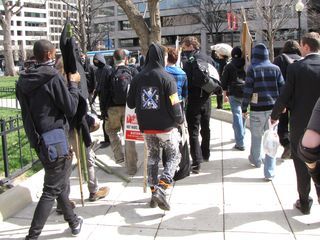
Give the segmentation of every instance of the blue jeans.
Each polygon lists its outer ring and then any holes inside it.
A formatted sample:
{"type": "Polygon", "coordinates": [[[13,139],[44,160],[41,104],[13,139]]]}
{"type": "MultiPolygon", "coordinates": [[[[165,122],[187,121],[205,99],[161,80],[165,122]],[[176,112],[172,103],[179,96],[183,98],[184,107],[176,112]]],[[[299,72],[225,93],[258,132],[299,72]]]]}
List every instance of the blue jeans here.
{"type": "Polygon", "coordinates": [[[274,177],[274,172],[276,164],[276,159],[269,156],[270,155],[265,155],[265,158],[263,158],[262,153],[262,138],[265,131],[269,129],[268,120],[271,114],[271,110],[268,111],[263,111],[259,112],[253,111],[250,112],[250,120],[251,142],[251,146],[249,159],[250,163],[254,164],[256,167],[260,167],[262,162],[264,161],[264,175],[267,179],[268,178],[274,177]]]}
{"type": "Polygon", "coordinates": [[[244,147],[245,124],[245,120],[242,116],[242,111],[241,106],[242,102],[242,98],[240,98],[233,96],[229,96],[229,100],[232,113],[233,117],[233,123],[232,125],[234,130],[234,134],[235,138],[236,146],[240,147],[244,147]]]}

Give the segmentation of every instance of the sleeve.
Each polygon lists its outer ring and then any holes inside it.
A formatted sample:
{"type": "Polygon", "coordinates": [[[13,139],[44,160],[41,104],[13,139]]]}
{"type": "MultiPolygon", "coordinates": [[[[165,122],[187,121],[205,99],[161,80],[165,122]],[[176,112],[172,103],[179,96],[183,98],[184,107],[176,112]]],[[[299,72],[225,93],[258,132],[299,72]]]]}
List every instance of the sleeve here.
{"type": "Polygon", "coordinates": [[[58,75],[57,79],[53,79],[53,94],[52,96],[57,107],[68,117],[73,117],[76,113],[79,100],[79,95],[80,91],[78,87],[78,84],[73,82],[69,82],[69,86],[67,90],[67,88],[62,77],[63,76],[58,75]]]}
{"type": "Polygon", "coordinates": [[[279,119],[280,114],[281,114],[285,107],[290,107],[292,104],[291,100],[294,92],[295,73],[294,68],[297,68],[296,64],[292,64],[288,66],[286,82],[284,86],[282,87],[280,95],[277,100],[273,108],[271,115],[271,119],[275,120],[279,119]]]}
{"type": "Polygon", "coordinates": [[[249,69],[246,76],[245,83],[243,91],[242,111],[243,113],[247,112],[247,109],[251,98],[253,93],[254,83],[254,71],[251,67],[251,69],[249,69]]]}
{"type": "Polygon", "coordinates": [[[136,86],[136,80],[134,77],[133,80],[131,82],[129,90],[127,97],[127,106],[131,109],[132,109],[136,108],[136,104],[135,99],[137,93],[136,86]]]}
{"type": "Polygon", "coordinates": [[[188,84],[187,77],[188,76],[184,75],[184,82],[182,88],[182,94],[181,94],[183,98],[184,98],[186,99],[188,95],[188,84]]]}
{"type": "Polygon", "coordinates": [[[174,120],[177,124],[182,124],[184,120],[180,102],[177,91],[177,87],[175,81],[173,80],[169,81],[166,87],[166,98],[167,108],[169,111],[169,113],[174,120]]]}
{"type": "Polygon", "coordinates": [[[230,76],[229,72],[230,74],[229,68],[230,70],[230,64],[227,64],[229,65],[225,65],[227,66],[225,67],[221,77],[221,85],[223,90],[225,91],[229,90],[228,89],[229,82],[230,76]]]}
{"type": "Polygon", "coordinates": [[[308,125],[307,129],[313,130],[319,133],[320,135],[320,98],[319,98],[314,108],[309,122],[308,125]]]}

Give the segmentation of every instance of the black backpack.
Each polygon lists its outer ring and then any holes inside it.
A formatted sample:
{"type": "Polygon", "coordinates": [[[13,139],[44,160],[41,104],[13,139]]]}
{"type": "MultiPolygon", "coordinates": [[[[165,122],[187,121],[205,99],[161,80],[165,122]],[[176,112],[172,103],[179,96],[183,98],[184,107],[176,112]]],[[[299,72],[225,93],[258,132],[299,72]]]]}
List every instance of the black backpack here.
{"type": "Polygon", "coordinates": [[[189,62],[191,63],[192,69],[192,84],[195,86],[200,88],[206,92],[210,94],[216,92],[220,89],[221,89],[221,84],[219,74],[214,66],[205,60],[193,56],[189,58],[189,62]]]}
{"type": "Polygon", "coordinates": [[[111,95],[113,103],[117,105],[125,105],[126,101],[128,86],[131,82],[132,78],[132,73],[130,69],[128,67],[124,66],[120,66],[114,70],[111,76],[111,95]]]}

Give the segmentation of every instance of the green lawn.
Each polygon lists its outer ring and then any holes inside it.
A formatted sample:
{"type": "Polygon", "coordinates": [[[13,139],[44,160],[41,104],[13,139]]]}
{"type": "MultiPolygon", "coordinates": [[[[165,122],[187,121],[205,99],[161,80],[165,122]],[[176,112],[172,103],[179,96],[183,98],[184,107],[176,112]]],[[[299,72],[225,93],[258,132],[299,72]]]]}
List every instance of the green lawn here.
{"type": "MultiPolygon", "coordinates": [[[[217,108],[217,104],[216,95],[213,95],[211,98],[211,105],[212,109],[216,109],[217,108]]],[[[231,111],[230,105],[229,102],[223,104],[223,109],[226,110],[231,111]]]]}
{"type": "MultiPolygon", "coordinates": [[[[32,162],[32,159],[37,159],[37,156],[34,150],[30,148],[29,142],[26,136],[24,129],[23,128],[18,131],[11,131],[6,134],[5,138],[7,142],[7,154],[9,161],[9,169],[10,173],[11,173],[32,162]]],[[[4,119],[4,120],[8,121],[10,117],[15,118],[20,114],[20,110],[0,108],[0,119],[4,119]]],[[[3,161],[0,161],[0,178],[4,177],[4,166],[3,161]]],[[[22,120],[12,122],[12,127],[23,126],[22,120]]],[[[0,155],[2,160],[4,158],[3,155],[4,154],[2,145],[4,144],[0,140],[0,155]]],[[[38,171],[39,167],[35,167],[37,168],[31,170],[27,175],[32,173],[38,171]]],[[[10,125],[7,122],[6,127],[7,132],[10,129],[10,125]]]]}
{"type": "Polygon", "coordinates": [[[18,77],[14,77],[8,76],[10,77],[0,77],[0,88],[3,87],[15,87],[15,83],[18,79],[18,77]]]}

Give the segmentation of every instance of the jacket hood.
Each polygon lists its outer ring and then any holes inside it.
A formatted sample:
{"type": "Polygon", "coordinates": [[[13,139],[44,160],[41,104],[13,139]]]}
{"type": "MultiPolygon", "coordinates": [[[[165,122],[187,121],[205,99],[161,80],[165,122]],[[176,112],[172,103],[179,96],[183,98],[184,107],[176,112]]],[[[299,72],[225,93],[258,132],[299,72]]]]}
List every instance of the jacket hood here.
{"type": "Polygon", "coordinates": [[[157,68],[161,68],[165,67],[164,54],[160,46],[161,45],[155,44],[157,43],[152,43],[150,46],[146,56],[145,66],[144,69],[157,68]]]}
{"type": "Polygon", "coordinates": [[[179,75],[186,74],[181,68],[174,66],[166,66],[165,69],[167,72],[173,75],[179,75]]]}
{"type": "Polygon", "coordinates": [[[253,48],[252,55],[252,64],[258,64],[264,62],[269,62],[269,52],[267,48],[264,44],[261,43],[257,45],[253,48]]]}
{"type": "Polygon", "coordinates": [[[240,69],[241,67],[242,69],[245,64],[245,59],[243,58],[232,58],[231,63],[235,66],[240,69]]]}
{"type": "Polygon", "coordinates": [[[37,66],[39,67],[32,68],[21,72],[20,75],[17,85],[21,90],[24,93],[28,95],[34,90],[46,83],[58,74],[58,71],[52,66],[37,66]]]}
{"type": "Polygon", "coordinates": [[[92,60],[97,60],[104,65],[106,65],[106,61],[104,57],[101,53],[97,53],[94,55],[94,59],[92,60]]]}

